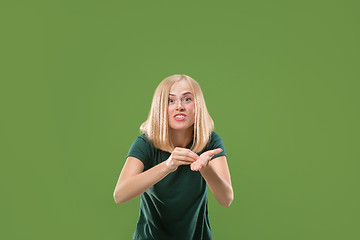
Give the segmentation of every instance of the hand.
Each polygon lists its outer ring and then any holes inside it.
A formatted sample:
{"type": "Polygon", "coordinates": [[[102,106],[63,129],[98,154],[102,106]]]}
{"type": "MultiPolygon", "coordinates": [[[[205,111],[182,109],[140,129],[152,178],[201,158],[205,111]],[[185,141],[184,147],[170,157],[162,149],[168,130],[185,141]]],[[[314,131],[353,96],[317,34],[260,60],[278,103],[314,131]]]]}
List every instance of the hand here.
{"type": "Polygon", "coordinates": [[[177,170],[178,166],[183,165],[187,165],[191,164],[196,161],[200,157],[195,153],[190,150],[191,149],[176,147],[170,156],[166,161],[166,168],[172,172],[176,170],[177,170]]]}
{"type": "Polygon", "coordinates": [[[209,150],[201,154],[198,160],[192,163],[191,164],[190,166],[192,171],[199,171],[202,167],[206,167],[208,164],[211,158],[215,155],[223,151],[221,148],[216,148],[218,149],[210,150],[209,150]]]}

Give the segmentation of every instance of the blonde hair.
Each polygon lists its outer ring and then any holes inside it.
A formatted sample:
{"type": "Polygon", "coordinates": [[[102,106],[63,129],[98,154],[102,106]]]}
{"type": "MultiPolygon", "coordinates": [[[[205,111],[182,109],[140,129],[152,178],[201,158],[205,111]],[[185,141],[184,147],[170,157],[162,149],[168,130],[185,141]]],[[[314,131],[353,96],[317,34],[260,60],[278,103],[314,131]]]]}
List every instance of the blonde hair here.
{"type": "Polygon", "coordinates": [[[154,146],[155,147],[164,151],[171,153],[175,148],[170,139],[169,135],[168,112],[168,100],[171,87],[176,82],[184,80],[188,82],[193,91],[195,103],[195,116],[193,136],[193,143],[190,149],[197,153],[202,151],[210,139],[211,134],[214,128],[214,124],[212,119],[207,110],[202,91],[198,83],[192,78],[186,75],[175,74],[167,77],[161,81],[156,89],[154,94],[150,111],[147,119],[140,127],[140,131],[145,134],[154,146]]]}

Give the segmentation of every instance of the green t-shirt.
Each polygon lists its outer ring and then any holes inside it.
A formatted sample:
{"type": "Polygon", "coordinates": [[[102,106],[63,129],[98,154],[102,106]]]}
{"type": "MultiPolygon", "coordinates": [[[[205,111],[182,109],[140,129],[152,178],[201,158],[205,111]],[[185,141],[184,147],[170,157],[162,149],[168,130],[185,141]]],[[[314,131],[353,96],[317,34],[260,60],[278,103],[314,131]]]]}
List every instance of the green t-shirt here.
{"type": "MultiPolygon", "coordinates": [[[[189,165],[180,165],[177,170],[171,173],[154,185],[141,195],[140,206],[140,211],[136,229],[133,235],[133,239],[138,240],[148,239],[163,240],[173,240],[177,239],[182,240],[205,240],[212,239],[211,230],[208,214],[207,183],[203,178],[199,171],[192,171],[189,165]]],[[[143,162],[145,171],[162,162],[168,159],[171,154],[163,151],[154,147],[145,134],[141,134],[136,139],[131,146],[126,157],[132,156],[137,158],[143,162]]],[[[224,150],[211,159],[221,156],[226,156],[224,145],[219,135],[212,131],[210,140],[208,144],[201,153],[212,149],[221,148],[224,150]]],[[[191,149],[192,141],[186,148],[191,149]]]]}

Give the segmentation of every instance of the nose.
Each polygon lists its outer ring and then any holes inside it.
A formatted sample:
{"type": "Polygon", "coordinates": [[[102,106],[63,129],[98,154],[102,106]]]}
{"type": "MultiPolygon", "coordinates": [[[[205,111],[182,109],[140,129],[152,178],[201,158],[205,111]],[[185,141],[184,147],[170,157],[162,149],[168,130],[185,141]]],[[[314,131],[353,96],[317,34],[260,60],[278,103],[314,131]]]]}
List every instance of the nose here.
{"type": "Polygon", "coordinates": [[[184,108],[183,105],[183,101],[179,100],[181,101],[178,100],[176,103],[176,109],[183,109],[184,108]]]}

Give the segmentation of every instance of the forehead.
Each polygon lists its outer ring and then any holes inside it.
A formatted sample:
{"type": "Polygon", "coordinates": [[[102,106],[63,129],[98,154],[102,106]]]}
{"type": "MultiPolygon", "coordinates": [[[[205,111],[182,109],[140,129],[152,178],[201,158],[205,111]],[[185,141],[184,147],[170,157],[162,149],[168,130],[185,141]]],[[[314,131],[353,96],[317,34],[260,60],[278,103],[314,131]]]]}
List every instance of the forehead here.
{"type": "Polygon", "coordinates": [[[178,95],[193,94],[193,93],[192,89],[190,85],[187,81],[183,80],[184,81],[180,81],[173,84],[170,90],[170,95],[178,95]]]}

